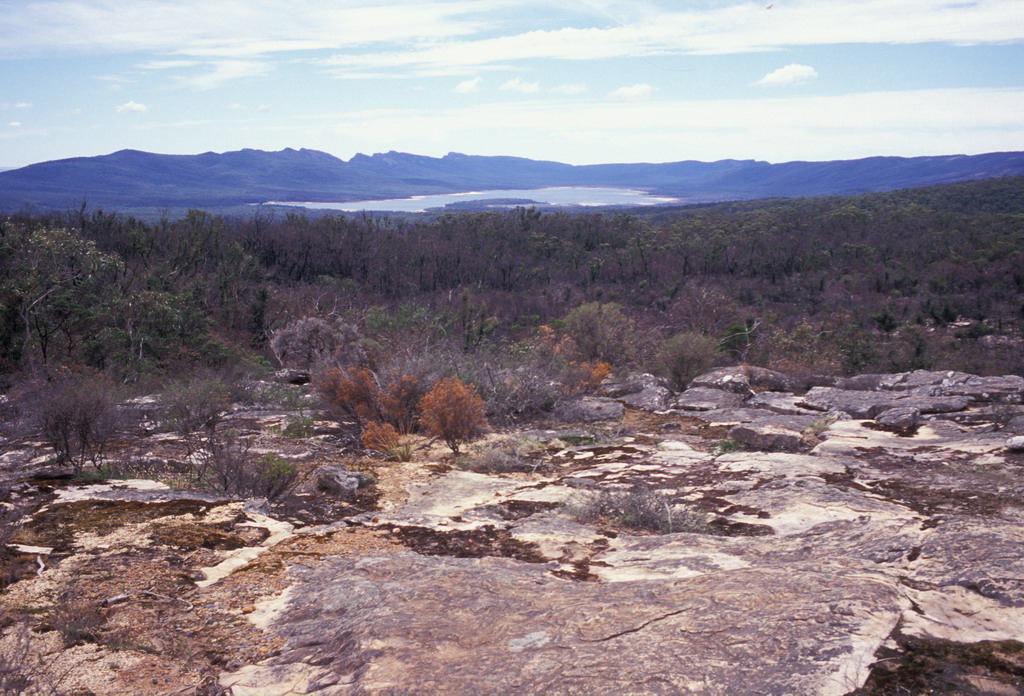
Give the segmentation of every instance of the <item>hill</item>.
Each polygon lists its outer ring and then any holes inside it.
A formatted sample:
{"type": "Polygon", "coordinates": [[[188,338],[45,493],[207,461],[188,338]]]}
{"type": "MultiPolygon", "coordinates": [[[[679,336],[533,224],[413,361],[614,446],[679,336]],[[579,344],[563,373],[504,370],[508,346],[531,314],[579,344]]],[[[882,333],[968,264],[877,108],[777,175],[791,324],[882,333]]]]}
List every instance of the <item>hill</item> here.
{"type": "Polygon", "coordinates": [[[64,210],[77,207],[84,201],[95,207],[131,212],[162,209],[201,208],[217,212],[267,201],[345,201],[401,197],[485,189],[526,189],[556,186],[601,186],[639,188],[691,202],[742,200],[762,198],[855,194],[1024,174],[1024,152],[904,158],[878,157],[844,161],[770,163],[752,160],[686,161],[657,164],[609,164],[581,166],[513,157],[477,156],[454,153],[438,158],[395,152],[355,156],[346,161],[320,151],[287,149],[277,152],[248,150],[194,155],[165,155],[125,149],[108,155],[48,161],[0,173],[0,210],[64,210]]]}

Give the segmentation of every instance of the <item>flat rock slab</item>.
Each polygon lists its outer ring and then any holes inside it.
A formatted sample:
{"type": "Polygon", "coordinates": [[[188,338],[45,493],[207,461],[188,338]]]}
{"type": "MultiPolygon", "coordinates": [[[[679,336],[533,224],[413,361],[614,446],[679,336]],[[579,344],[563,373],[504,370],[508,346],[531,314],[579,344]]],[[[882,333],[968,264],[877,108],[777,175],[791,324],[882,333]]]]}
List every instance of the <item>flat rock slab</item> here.
{"type": "Polygon", "coordinates": [[[802,403],[809,408],[821,411],[842,411],[855,418],[870,419],[890,409],[905,407],[917,408],[921,413],[946,413],[964,410],[971,402],[967,396],[941,396],[909,395],[903,392],[885,391],[877,392],[846,390],[829,387],[813,387],[804,397],[802,403]]]}
{"type": "Polygon", "coordinates": [[[725,571],[712,576],[656,581],[589,583],[555,579],[535,566],[506,559],[464,559],[421,556],[406,551],[385,557],[355,556],[329,558],[318,568],[294,568],[297,579],[285,610],[273,621],[273,630],[287,639],[288,645],[278,657],[222,675],[221,684],[232,688],[235,696],[271,696],[297,693],[331,695],[376,693],[449,694],[510,693],[581,694],[692,694],[841,696],[862,682],[875,650],[891,632],[907,604],[894,589],[867,577],[840,577],[809,566],[725,571]]]}
{"type": "Polygon", "coordinates": [[[704,387],[694,387],[687,390],[678,395],[670,406],[675,409],[687,411],[708,411],[718,409],[739,407],[744,401],[744,395],[719,389],[704,387]]]}

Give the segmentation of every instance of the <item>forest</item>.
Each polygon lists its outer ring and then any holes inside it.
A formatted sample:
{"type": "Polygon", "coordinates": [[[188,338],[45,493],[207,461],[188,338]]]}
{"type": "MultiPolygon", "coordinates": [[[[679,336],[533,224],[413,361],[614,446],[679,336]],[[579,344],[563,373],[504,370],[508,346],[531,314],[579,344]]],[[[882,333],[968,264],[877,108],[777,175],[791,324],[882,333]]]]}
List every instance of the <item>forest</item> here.
{"type": "MultiPolygon", "coordinates": [[[[305,319],[351,333],[369,367],[429,370],[471,382],[490,398],[489,416],[502,410],[493,402],[511,375],[577,369],[582,365],[655,372],[678,382],[686,377],[678,362],[695,359],[697,365],[747,363],[809,375],[947,369],[983,374],[1024,373],[1024,176],[861,196],[766,200],[610,213],[543,213],[530,208],[417,216],[262,214],[228,219],[192,209],[184,217],[150,222],[83,206],[59,215],[14,214],[0,220],[0,388],[7,392],[26,382],[86,370],[137,394],[189,375],[242,375],[275,369],[285,362],[271,338],[305,319]]],[[[551,408],[550,397],[531,406],[514,390],[500,398],[525,403],[506,407],[505,421],[551,408]]]]}

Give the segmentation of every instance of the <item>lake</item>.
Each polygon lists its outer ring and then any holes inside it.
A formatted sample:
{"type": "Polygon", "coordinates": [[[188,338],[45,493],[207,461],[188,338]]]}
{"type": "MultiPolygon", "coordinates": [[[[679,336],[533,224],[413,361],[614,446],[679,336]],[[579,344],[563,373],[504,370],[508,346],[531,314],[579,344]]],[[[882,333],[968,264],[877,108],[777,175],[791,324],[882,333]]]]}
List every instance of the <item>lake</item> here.
{"type": "Polygon", "coordinates": [[[577,206],[645,206],[667,204],[679,202],[677,198],[653,196],[645,191],[631,189],[594,187],[551,187],[534,189],[505,189],[418,196],[408,198],[341,202],[287,202],[269,201],[266,205],[279,205],[296,206],[312,209],[334,210],[353,212],[365,210],[401,212],[421,212],[454,204],[491,200],[496,201],[487,207],[512,207],[520,205],[577,206]]]}

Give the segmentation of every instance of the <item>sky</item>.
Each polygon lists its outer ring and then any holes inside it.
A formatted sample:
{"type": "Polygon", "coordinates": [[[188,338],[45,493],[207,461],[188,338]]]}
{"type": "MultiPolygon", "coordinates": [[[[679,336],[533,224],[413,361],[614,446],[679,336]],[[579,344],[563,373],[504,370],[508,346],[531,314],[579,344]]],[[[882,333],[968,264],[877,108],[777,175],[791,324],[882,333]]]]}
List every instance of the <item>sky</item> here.
{"type": "Polygon", "coordinates": [[[167,154],[312,148],[343,158],[393,150],[438,157],[449,153],[516,156],[578,164],[736,159],[821,161],[882,155],[921,156],[1024,150],[1024,0],[525,0],[0,0],[0,167],[19,167],[46,160],[101,155],[127,148],[167,154]]]}

